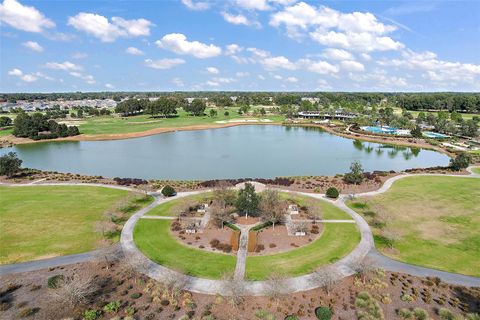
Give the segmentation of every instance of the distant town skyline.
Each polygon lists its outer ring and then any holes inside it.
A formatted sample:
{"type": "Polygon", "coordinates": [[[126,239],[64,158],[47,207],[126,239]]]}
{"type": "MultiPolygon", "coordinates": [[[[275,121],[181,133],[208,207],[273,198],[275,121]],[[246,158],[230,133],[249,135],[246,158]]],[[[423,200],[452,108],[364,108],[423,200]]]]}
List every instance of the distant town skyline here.
{"type": "Polygon", "coordinates": [[[139,91],[413,91],[480,91],[480,1],[307,1],[285,0],[230,0],[220,1],[198,0],[146,1],[35,1],[4,0],[0,5],[0,72],[1,92],[139,91]]]}

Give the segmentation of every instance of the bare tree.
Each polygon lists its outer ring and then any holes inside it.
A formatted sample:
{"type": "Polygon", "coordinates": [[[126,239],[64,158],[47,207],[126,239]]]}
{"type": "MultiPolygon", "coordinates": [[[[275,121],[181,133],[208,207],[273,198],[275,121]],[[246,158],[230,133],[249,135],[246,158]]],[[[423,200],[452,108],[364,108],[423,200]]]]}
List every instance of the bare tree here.
{"type": "Polygon", "coordinates": [[[261,212],[261,216],[264,220],[272,223],[274,229],[276,223],[280,223],[284,221],[287,206],[286,202],[280,199],[279,192],[276,190],[268,189],[263,191],[260,199],[259,207],[261,212]]]}
{"type": "Polygon", "coordinates": [[[80,304],[86,304],[89,300],[97,290],[97,286],[92,276],[88,274],[83,274],[75,273],[72,275],[64,278],[62,285],[58,289],[53,289],[49,292],[55,300],[61,303],[66,304],[71,307],[74,307],[80,304]]]}
{"type": "Polygon", "coordinates": [[[393,248],[396,242],[400,241],[401,239],[401,235],[397,228],[390,227],[389,226],[382,231],[382,235],[386,241],[386,243],[389,248],[393,248]]]}
{"type": "Polygon", "coordinates": [[[121,252],[121,251],[118,245],[109,245],[95,251],[94,254],[94,260],[95,260],[100,263],[105,262],[106,266],[107,271],[108,270],[111,264],[119,259],[121,252]]]}
{"type": "Polygon", "coordinates": [[[326,267],[319,269],[313,273],[313,277],[314,281],[318,284],[318,286],[324,289],[327,294],[328,295],[329,295],[331,291],[338,281],[340,277],[340,276],[339,272],[334,269],[334,267],[328,266],[330,267],[326,267]]]}
{"type": "Polygon", "coordinates": [[[269,296],[277,301],[288,292],[289,287],[287,283],[286,282],[286,277],[282,274],[275,272],[273,272],[267,279],[266,283],[267,285],[267,292],[268,296],[269,296]]]}
{"type": "Polygon", "coordinates": [[[233,306],[237,306],[241,304],[245,295],[245,289],[244,284],[242,279],[235,279],[234,274],[228,273],[223,276],[223,288],[225,295],[229,298],[230,302],[233,306]]]}
{"type": "Polygon", "coordinates": [[[233,212],[233,208],[229,206],[225,206],[222,202],[223,201],[215,199],[209,209],[211,215],[211,219],[216,226],[219,227],[221,226],[223,228],[224,223],[229,223],[233,222],[233,218],[231,214],[233,212]]]}
{"type": "Polygon", "coordinates": [[[129,278],[134,278],[134,282],[138,281],[137,280],[137,276],[141,273],[146,273],[148,270],[150,264],[148,259],[146,259],[137,255],[129,255],[122,258],[119,264],[121,269],[126,275],[129,278]]]}
{"type": "Polygon", "coordinates": [[[170,213],[177,217],[178,220],[185,216],[189,213],[191,208],[193,208],[196,204],[196,202],[190,199],[181,198],[177,204],[173,206],[170,213]]]}
{"type": "Polygon", "coordinates": [[[162,282],[165,286],[167,295],[169,300],[172,301],[177,300],[180,296],[184,289],[187,282],[186,277],[182,274],[178,272],[172,271],[170,271],[162,278],[162,282]]]}
{"type": "Polygon", "coordinates": [[[323,210],[319,202],[319,200],[313,199],[309,199],[307,205],[309,217],[310,215],[313,220],[315,224],[318,218],[319,221],[322,218],[323,210]]]}
{"type": "Polygon", "coordinates": [[[369,258],[365,258],[359,262],[353,264],[351,267],[355,272],[357,276],[361,278],[363,284],[365,284],[367,276],[373,271],[375,270],[374,262],[370,259],[369,258]]]}
{"type": "Polygon", "coordinates": [[[225,181],[219,181],[216,186],[216,187],[213,192],[213,194],[214,200],[218,201],[219,204],[223,204],[223,206],[233,206],[235,202],[236,196],[236,191],[230,187],[232,185],[225,181]]]}

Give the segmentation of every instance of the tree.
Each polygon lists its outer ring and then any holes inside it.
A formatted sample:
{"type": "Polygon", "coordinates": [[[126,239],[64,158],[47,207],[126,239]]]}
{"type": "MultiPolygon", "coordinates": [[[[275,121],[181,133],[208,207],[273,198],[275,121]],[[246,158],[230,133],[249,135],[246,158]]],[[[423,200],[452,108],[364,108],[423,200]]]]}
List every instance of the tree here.
{"type": "Polygon", "coordinates": [[[258,208],[259,200],[254,187],[251,183],[245,183],[245,187],[240,190],[236,201],[235,206],[239,212],[245,213],[247,218],[249,213],[253,216],[256,216],[258,212],[258,208]]]}
{"type": "Polygon", "coordinates": [[[194,99],[191,103],[184,106],[184,110],[194,115],[194,116],[198,116],[203,115],[206,108],[206,104],[204,100],[198,99],[194,99]]]}
{"type": "Polygon", "coordinates": [[[275,223],[279,223],[283,221],[286,209],[286,205],[285,201],[281,200],[278,191],[269,189],[266,189],[262,194],[260,198],[259,206],[260,212],[261,210],[261,215],[264,220],[272,223],[274,230],[275,223]]]}
{"type": "Polygon", "coordinates": [[[233,274],[225,274],[222,280],[222,284],[224,295],[230,298],[230,303],[234,306],[238,306],[243,302],[243,298],[245,294],[245,290],[244,283],[243,279],[236,279],[233,274]]]}
{"type": "Polygon", "coordinates": [[[217,115],[217,111],[214,109],[210,109],[209,115],[211,116],[209,117],[216,117],[217,115]]]}
{"type": "Polygon", "coordinates": [[[174,188],[169,185],[166,185],[162,190],[161,192],[163,196],[170,197],[176,195],[176,192],[174,188]]]}
{"type": "Polygon", "coordinates": [[[329,187],[326,192],[326,196],[330,198],[334,198],[335,199],[339,197],[339,193],[338,189],[337,189],[334,187],[329,187]]]}
{"type": "Polygon", "coordinates": [[[391,227],[387,227],[382,231],[382,235],[386,244],[389,248],[393,248],[395,243],[396,243],[401,240],[401,235],[397,228],[391,227]]]}
{"type": "Polygon", "coordinates": [[[12,124],[12,119],[9,117],[4,116],[0,117],[0,127],[4,127],[11,126],[12,124]]]}
{"type": "Polygon", "coordinates": [[[374,262],[368,258],[364,258],[364,259],[356,263],[352,266],[352,268],[355,272],[361,279],[363,284],[365,284],[367,275],[370,273],[375,269],[374,264],[374,262]]]}
{"type": "Polygon", "coordinates": [[[22,160],[18,158],[16,153],[12,152],[10,152],[0,157],[0,175],[6,175],[7,177],[11,177],[21,169],[22,160]]]}
{"type": "Polygon", "coordinates": [[[344,179],[347,183],[354,184],[361,184],[364,178],[363,171],[363,169],[360,163],[356,161],[353,161],[350,167],[350,172],[344,175],[344,179]]]}
{"type": "Polygon", "coordinates": [[[450,159],[450,167],[455,171],[459,171],[466,168],[470,165],[471,161],[471,156],[466,153],[462,153],[460,154],[454,158],[450,159]]]}
{"type": "Polygon", "coordinates": [[[86,303],[93,295],[97,290],[98,287],[94,277],[88,274],[73,273],[75,274],[64,278],[62,285],[58,288],[50,292],[53,298],[61,303],[64,303],[71,307],[86,303]]]}
{"type": "Polygon", "coordinates": [[[224,181],[219,181],[216,186],[213,192],[213,196],[214,200],[222,204],[224,207],[229,206],[234,206],[236,201],[236,197],[237,197],[235,190],[232,189],[230,184],[228,182],[224,181]]]}
{"type": "Polygon", "coordinates": [[[209,208],[211,216],[211,219],[216,226],[218,227],[222,227],[223,229],[224,223],[232,223],[234,220],[231,214],[232,212],[232,207],[224,205],[223,201],[221,201],[215,200],[209,208]]]}
{"type": "Polygon", "coordinates": [[[315,199],[311,198],[309,200],[308,198],[307,206],[309,217],[309,218],[313,218],[315,224],[317,219],[321,219],[323,210],[321,205],[319,201],[315,199]]]}
{"type": "Polygon", "coordinates": [[[477,122],[472,119],[470,120],[468,120],[461,124],[460,131],[462,135],[472,137],[476,137],[478,134],[478,126],[477,122]]]}
{"type": "Polygon", "coordinates": [[[335,267],[326,267],[324,268],[319,269],[313,273],[313,279],[316,284],[320,287],[324,289],[328,296],[340,277],[339,273],[333,268],[335,267]]]}
{"type": "Polygon", "coordinates": [[[411,133],[412,137],[418,138],[422,138],[423,135],[421,130],[420,126],[417,125],[410,133],[411,133]]]}

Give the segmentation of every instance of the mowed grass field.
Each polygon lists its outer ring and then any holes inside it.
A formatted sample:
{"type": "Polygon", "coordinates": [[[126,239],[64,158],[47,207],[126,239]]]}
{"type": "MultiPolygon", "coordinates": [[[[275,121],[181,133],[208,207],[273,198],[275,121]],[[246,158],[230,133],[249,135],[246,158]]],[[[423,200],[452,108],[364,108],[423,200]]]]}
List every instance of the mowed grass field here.
{"type": "Polygon", "coordinates": [[[480,174],[480,167],[476,167],[472,169],[473,172],[479,174],[480,174]]]}
{"type": "Polygon", "coordinates": [[[297,276],[313,272],[320,266],[333,263],[345,256],[354,249],[360,240],[360,234],[355,224],[343,223],[329,223],[323,225],[323,231],[319,238],[315,241],[305,246],[283,253],[261,256],[257,256],[247,257],[246,270],[246,277],[250,280],[262,280],[267,278],[274,272],[286,276],[297,276]]]}
{"type": "Polygon", "coordinates": [[[170,233],[169,227],[172,221],[164,220],[140,219],[137,223],[134,230],[134,240],[138,248],[148,257],[157,263],[189,275],[213,279],[219,279],[225,274],[234,272],[236,261],[235,256],[225,254],[209,252],[198,249],[190,248],[178,242],[170,233]]]}
{"type": "Polygon", "coordinates": [[[408,177],[395,182],[389,191],[373,198],[358,199],[348,203],[350,207],[363,214],[367,213],[367,221],[372,222],[372,213],[377,214],[382,211],[388,216],[387,227],[399,232],[400,239],[394,243],[393,249],[387,249],[379,228],[373,228],[376,245],[383,253],[397,260],[413,264],[445,271],[475,276],[480,276],[480,179],[468,178],[440,177],[408,177]]]}
{"type": "MultiPolygon", "coordinates": [[[[120,117],[117,115],[86,118],[79,122],[79,128],[81,133],[90,135],[97,134],[115,134],[141,132],[157,128],[164,128],[181,127],[199,125],[215,125],[217,121],[225,121],[237,119],[267,119],[280,122],[284,120],[284,116],[274,115],[267,115],[263,117],[243,117],[237,114],[238,108],[216,109],[218,113],[216,117],[202,116],[191,116],[181,109],[177,109],[177,117],[168,118],[156,117],[152,117],[149,115],[142,115],[126,117],[120,117]],[[224,115],[225,110],[229,112],[229,116],[224,115]]],[[[208,115],[211,109],[208,109],[204,112],[208,115]]]]}
{"type": "Polygon", "coordinates": [[[174,211],[175,207],[181,206],[185,203],[197,203],[195,202],[201,203],[206,202],[209,197],[211,197],[211,193],[201,193],[203,194],[194,195],[175,199],[164,203],[155,207],[144,215],[153,216],[175,216],[174,211]]]}
{"type": "Polygon", "coordinates": [[[95,223],[104,219],[103,213],[128,195],[128,191],[100,187],[82,186],[30,186],[26,187],[0,187],[0,264],[14,263],[38,259],[84,252],[95,249],[102,238],[101,234],[95,231],[95,223]]]}

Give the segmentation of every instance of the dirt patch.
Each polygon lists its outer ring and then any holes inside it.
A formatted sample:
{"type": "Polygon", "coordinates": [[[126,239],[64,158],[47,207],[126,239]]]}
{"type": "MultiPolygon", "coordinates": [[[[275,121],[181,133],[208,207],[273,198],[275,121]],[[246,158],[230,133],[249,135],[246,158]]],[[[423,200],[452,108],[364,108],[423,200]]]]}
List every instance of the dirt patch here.
{"type": "MultiPolygon", "coordinates": [[[[287,251],[301,247],[314,241],[321,235],[322,225],[317,223],[316,225],[319,226],[318,233],[316,234],[308,232],[306,236],[288,236],[287,229],[284,225],[277,225],[275,228],[271,227],[264,228],[257,233],[256,240],[256,248],[253,252],[248,254],[255,255],[262,255],[278,253],[287,251]],[[264,249],[258,250],[259,247],[264,249]]],[[[309,231],[311,228],[311,222],[309,225],[309,231]]]]}
{"type": "Polygon", "coordinates": [[[243,215],[236,218],[236,223],[242,225],[252,225],[260,222],[260,219],[256,217],[253,217],[249,216],[248,218],[243,215]]]}
{"type": "MultiPolygon", "coordinates": [[[[210,222],[203,232],[199,232],[191,234],[185,232],[186,227],[192,222],[189,220],[185,219],[181,221],[182,227],[182,231],[172,231],[172,233],[178,241],[186,245],[199,249],[215,252],[225,252],[211,246],[211,242],[214,240],[218,240],[222,244],[226,244],[230,245],[232,236],[233,230],[227,227],[222,228],[218,228],[211,223],[210,222]]],[[[230,254],[234,255],[233,249],[230,254]]]]}
{"type": "Polygon", "coordinates": [[[18,319],[21,312],[28,307],[35,312],[27,319],[42,320],[73,318],[82,319],[82,314],[89,309],[98,311],[99,319],[110,319],[116,316],[123,318],[131,313],[135,319],[179,319],[185,315],[197,319],[209,316],[213,319],[223,320],[232,319],[246,320],[257,319],[283,319],[288,315],[293,315],[303,320],[315,320],[315,309],[321,306],[329,307],[334,315],[332,319],[341,320],[356,319],[359,309],[355,302],[360,292],[368,292],[378,304],[384,319],[399,319],[398,310],[402,308],[421,308],[428,312],[429,318],[438,319],[438,309],[445,308],[456,314],[464,314],[468,312],[480,312],[480,288],[468,288],[443,284],[435,279],[418,278],[403,274],[375,272],[367,275],[365,279],[350,277],[334,284],[328,293],[322,289],[318,289],[275,297],[245,297],[234,303],[227,297],[198,294],[181,291],[170,291],[165,286],[146,277],[133,272],[120,263],[107,264],[103,263],[83,263],[62,267],[0,277],[1,319],[18,319]],[[67,277],[73,274],[89,274],[93,276],[96,290],[85,302],[72,305],[59,302],[54,298],[54,294],[58,289],[47,288],[47,279],[58,274],[67,277]],[[119,309],[113,313],[104,310],[105,305],[115,301],[119,301],[119,309]]]}

